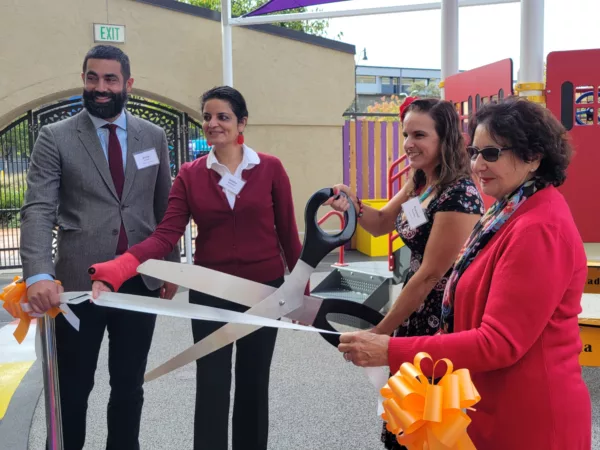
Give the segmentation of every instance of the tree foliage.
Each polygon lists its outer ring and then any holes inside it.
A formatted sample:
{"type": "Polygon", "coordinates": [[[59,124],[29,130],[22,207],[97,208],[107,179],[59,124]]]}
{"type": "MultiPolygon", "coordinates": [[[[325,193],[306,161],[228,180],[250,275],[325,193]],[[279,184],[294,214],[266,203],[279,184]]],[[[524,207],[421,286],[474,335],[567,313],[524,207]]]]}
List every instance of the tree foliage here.
{"type": "Polygon", "coordinates": [[[441,92],[438,84],[434,82],[430,82],[426,85],[424,81],[416,81],[409,86],[410,96],[417,96],[423,98],[441,98],[441,92]]]}
{"type": "MultiPolygon", "coordinates": [[[[275,23],[272,25],[275,25],[299,31],[318,36],[325,36],[329,24],[328,20],[315,20],[311,21],[299,21],[275,23]]],[[[238,17],[244,15],[267,3],[268,0],[234,0],[232,3],[232,17],[238,17]]],[[[177,0],[197,6],[217,11],[221,11],[221,0],[177,0]]],[[[298,8],[284,12],[286,13],[295,13],[306,12],[307,8],[298,8]]]]}
{"type": "MultiPolygon", "coordinates": [[[[367,112],[369,113],[392,114],[389,116],[374,116],[361,117],[360,120],[383,121],[390,121],[390,122],[399,120],[398,116],[400,107],[406,98],[406,94],[403,93],[398,95],[393,95],[389,97],[384,96],[377,102],[367,107],[367,112]]],[[[415,96],[423,98],[441,98],[441,93],[437,84],[431,81],[427,86],[424,81],[416,81],[410,85],[408,91],[410,96],[415,96]]]]}
{"type": "Polygon", "coordinates": [[[399,95],[393,95],[389,97],[381,97],[381,101],[367,107],[367,113],[373,113],[394,114],[389,116],[369,116],[360,118],[364,120],[379,121],[387,121],[391,122],[400,120],[398,116],[400,105],[404,102],[406,95],[403,94],[399,95]]]}

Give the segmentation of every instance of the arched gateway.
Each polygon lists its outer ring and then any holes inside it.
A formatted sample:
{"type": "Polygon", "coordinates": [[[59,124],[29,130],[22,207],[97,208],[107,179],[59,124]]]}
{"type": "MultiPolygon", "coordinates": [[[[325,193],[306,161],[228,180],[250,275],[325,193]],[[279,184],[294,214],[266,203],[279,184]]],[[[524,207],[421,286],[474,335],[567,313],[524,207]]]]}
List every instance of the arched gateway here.
{"type": "MultiPolygon", "coordinates": [[[[74,115],[83,109],[82,97],[77,96],[31,110],[16,119],[0,132],[0,268],[17,268],[22,266],[19,253],[20,213],[26,187],[26,177],[33,145],[42,127],[47,124],[58,122],[74,115]]],[[[191,161],[208,152],[209,148],[203,134],[201,125],[186,113],[159,102],[146,98],[130,95],[127,105],[128,111],[135,116],[145,119],[163,128],[166,134],[169,149],[171,173],[174,178],[183,163],[191,161]]],[[[182,245],[182,256],[186,247],[182,245]]]]}

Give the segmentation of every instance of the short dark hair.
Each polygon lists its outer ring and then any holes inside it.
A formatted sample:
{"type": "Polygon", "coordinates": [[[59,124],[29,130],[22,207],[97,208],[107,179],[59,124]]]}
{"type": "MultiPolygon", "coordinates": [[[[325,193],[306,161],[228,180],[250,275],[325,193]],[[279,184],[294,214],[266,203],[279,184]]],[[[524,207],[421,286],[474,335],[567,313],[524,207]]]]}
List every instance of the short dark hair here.
{"type": "Polygon", "coordinates": [[[499,102],[486,104],[471,118],[469,126],[470,141],[473,141],[476,128],[481,125],[485,126],[492,139],[502,146],[510,147],[513,154],[524,162],[530,162],[540,158],[540,165],[536,172],[536,176],[545,182],[557,187],[563,184],[566,179],[566,172],[573,153],[567,131],[564,127],[547,108],[523,98],[513,96],[499,102]]]}
{"type": "Polygon", "coordinates": [[[89,59],[98,59],[113,60],[119,62],[121,66],[121,70],[124,81],[128,80],[131,76],[130,62],[129,58],[122,50],[117,47],[109,45],[97,45],[88,51],[84,59],[83,66],[83,72],[85,73],[87,69],[87,63],[89,59]]]}
{"type": "Polygon", "coordinates": [[[242,94],[235,89],[229,86],[218,86],[220,87],[215,87],[207,91],[202,95],[201,106],[201,110],[203,111],[206,102],[212,99],[219,99],[228,102],[232,110],[240,123],[244,118],[248,118],[249,114],[247,108],[246,102],[242,94]]]}
{"type": "MultiPolygon", "coordinates": [[[[438,180],[439,192],[443,191],[446,187],[462,178],[470,178],[471,174],[470,162],[466,150],[465,142],[460,125],[460,118],[453,104],[447,101],[434,98],[424,98],[413,101],[406,110],[406,114],[411,111],[429,114],[435,124],[435,129],[440,141],[440,163],[435,170],[438,180]]],[[[422,187],[426,181],[424,171],[416,170],[413,178],[415,189],[422,187]]]]}

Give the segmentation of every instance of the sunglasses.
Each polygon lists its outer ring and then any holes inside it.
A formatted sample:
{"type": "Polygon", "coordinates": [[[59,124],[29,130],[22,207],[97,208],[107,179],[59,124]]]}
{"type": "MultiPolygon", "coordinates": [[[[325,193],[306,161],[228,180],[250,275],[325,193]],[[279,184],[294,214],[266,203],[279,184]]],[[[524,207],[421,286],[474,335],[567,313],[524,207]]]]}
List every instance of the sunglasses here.
{"type": "Polygon", "coordinates": [[[480,153],[486,162],[496,162],[499,158],[502,151],[511,150],[511,147],[496,147],[490,146],[480,149],[474,146],[468,146],[467,151],[471,160],[475,161],[480,153]]]}

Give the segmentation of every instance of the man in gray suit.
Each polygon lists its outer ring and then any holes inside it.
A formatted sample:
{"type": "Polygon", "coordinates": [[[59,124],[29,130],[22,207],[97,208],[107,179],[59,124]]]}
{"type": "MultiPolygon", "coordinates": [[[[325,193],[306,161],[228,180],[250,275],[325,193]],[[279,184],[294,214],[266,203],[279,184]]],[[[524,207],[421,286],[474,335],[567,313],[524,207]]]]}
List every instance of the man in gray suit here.
{"type": "MultiPolygon", "coordinates": [[[[27,178],[28,186],[21,214],[21,254],[29,301],[34,312],[42,313],[58,302],[58,296],[63,287],[66,291],[92,290],[87,269],[93,264],[112,259],[151,234],[166,212],[171,182],[168,150],[165,132],[158,126],[131,115],[124,107],[133,84],[128,57],[117,47],[101,45],[90,49],[83,62],[84,110],[69,119],[43,127],[34,146],[27,178]],[[52,260],[52,231],[56,221],[58,225],[58,244],[56,260],[52,260]]],[[[80,320],[80,332],[75,331],[60,314],[56,321],[57,353],[65,450],[81,450],[85,441],[87,403],[93,384],[99,351],[106,329],[109,336],[109,367],[111,391],[108,407],[108,426],[107,449],[139,449],[138,439],[143,398],[143,379],[156,319],[155,315],[98,307],[91,302],[71,307],[80,320]]],[[[155,279],[137,276],[123,285],[119,292],[172,299],[178,287],[155,279]]],[[[168,260],[180,262],[179,249],[175,248],[168,260]]]]}

